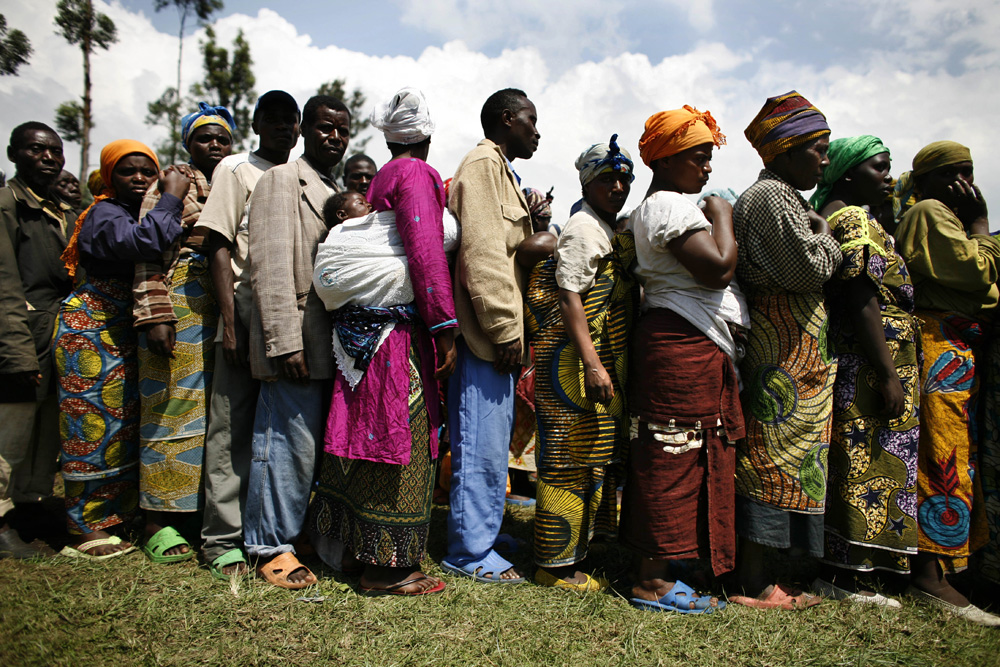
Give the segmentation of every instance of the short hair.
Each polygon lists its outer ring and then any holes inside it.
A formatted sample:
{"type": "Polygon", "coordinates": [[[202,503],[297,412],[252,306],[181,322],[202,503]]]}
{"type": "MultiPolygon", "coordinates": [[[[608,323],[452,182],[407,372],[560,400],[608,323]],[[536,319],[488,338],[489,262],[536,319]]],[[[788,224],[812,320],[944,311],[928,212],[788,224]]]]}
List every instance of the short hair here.
{"type": "Polygon", "coordinates": [[[481,111],[481,122],[484,132],[488,133],[500,123],[503,111],[508,110],[516,113],[528,99],[524,91],[512,88],[506,88],[493,93],[485,102],[481,111]]]}
{"type": "Polygon", "coordinates": [[[377,165],[373,159],[365,154],[359,153],[350,156],[344,163],[344,173],[345,177],[351,173],[352,165],[362,162],[366,162],[371,164],[377,168],[377,165]]]}
{"type": "Polygon", "coordinates": [[[265,93],[259,97],[255,105],[252,117],[252,123],[257,123],[261,113],[268,109],[282,108],[294,110],[297,118],[301,118],[301,113],[296,101],[290,94],[282,90],[272,90],[265,93]]]}
{"type": "Polygon", "coordinates": [[[341,111],[347,113],[348,117],[352,117],[349,109],[343,101],[335,97],[327,95],[315,95],[308,99],[302,111],[302,125],[313,125],[316,121],[319,109],[325,107],[335,111],[341,111]]]}
{"type": "Polygon", "coordinates": [[[330,196],[324,204],[322,214],[325,222],[329,228],[340,223],[340,220],[336,217],[336,213],[345,203],[349,195],[354,194],[359,194],[352,191],[341,191],[330,196]]]}
{"type": "Polygon", "coordinates": [[[23,145],[25,134],[30,131],[47,131],[54,134],[61,139],[56,131],[44,123],[36,121],[28,121],[15,127],[10,134],[9,145],[12,149],[17,150],[23,145]]]}

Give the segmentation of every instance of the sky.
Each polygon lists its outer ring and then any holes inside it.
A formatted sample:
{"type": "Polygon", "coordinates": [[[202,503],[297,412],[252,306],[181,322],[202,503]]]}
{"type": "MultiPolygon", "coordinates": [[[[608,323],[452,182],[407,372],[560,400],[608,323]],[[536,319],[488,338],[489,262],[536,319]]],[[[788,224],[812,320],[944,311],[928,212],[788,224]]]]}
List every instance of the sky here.
{"type": "MultiPolygon", "coordinates": [[[[908,169],[914,152],[933,140],[952,139],[972,148],[977,182],[988,201],[1000,195],[1000,155],[987,147],[1000,145],[997,113],[1000,103],[1000,0],[883,0],[875,4],[864,0],[779,0],[748,3],[735,0],[549,1],[445,0],[359,2],[230,0],[212,18],[220,44],[229,44],[241,29],[251,45],[258,93],[281,87],[303,104],[322,83],[341,77],[366,95],[369,107],[407,85],[423,89],[437,126],[428,162],[448,179],[463,156],[482,138],[478,111],[491,92],[508,86],[524,89],[537,107],[541,145],[531,160],[513,163],[524,184],[545,191],[554,186],[554,219],[564,219],[581,192],[574,161],[581,152],[615,133],[638,165],[627,208],[638,206],[649,184],[650,173],[639,160],[637,145],[645,120],[655,112],[687,105],[712,112],[729,142],[716,152],[709,188],[728,187],[740,193],[753,182],[762,165],[742,133],[767,98],[796,89],[826,113],[835,137],[875,134],[892,150],[894,175],[908,169]]],[[[93,169],[105,142],[131,137],[151,145],[165,137],[166,129],[144,125],[147,104],[175,82],[179,23],[173,7],[155,13],[152,0],[94,1],[117,24],[120,41],[92,58],[95,126],[89,160],[93,169]]],[[[4,0],[0,8],[9,25],[26,33],[36,51],[17,76],[0,76],[0,136],[27,119],[53,123],[56,106],[82,94],[82,59],[78,48],[68,45],[54,30],[55,0],[4,0]]],[[[183,88],[200,77],[202,29],[190,20],[184,41],[183,88]]],[[[380,136],[372,130],[367,152],[381,165],[390,157],[380,136]]],[[[79,146],[67,143],[67,169],[79,171],[79,146]]],[[[13,174],[11,162],[0,158],[0,168],[13,174]]]]}

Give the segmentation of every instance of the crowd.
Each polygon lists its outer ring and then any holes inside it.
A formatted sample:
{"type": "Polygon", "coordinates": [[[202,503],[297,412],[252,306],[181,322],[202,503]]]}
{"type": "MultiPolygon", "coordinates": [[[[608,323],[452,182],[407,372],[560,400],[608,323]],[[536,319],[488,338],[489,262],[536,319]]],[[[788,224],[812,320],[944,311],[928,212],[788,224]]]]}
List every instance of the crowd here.
{"type": "Polygon", "coordinates": [[[575,162],[583,194],[568,221],[552,220],[547,196],[523,185],[513,163],[531,158],[539,144],[536,107],[520,89],[498,90],[481,107],[483,136],[446,183],[428,161],[435,125],[422,92],[405,87],[370,113],[393,158],[380,168],[364,154],[346,160],[342,187],[332,176],[347,151],[352,118],[342,100],[318,94],[300,106],[283,90],[260,96],[253,113],[254,152],[231,154],[235,124],[228,110],[202,103],[182,120],[180,132],[190,162],[163,167],[148,146],[128,138],[107,144],[87,185],[95,201],[81,213],[80,184],[66,171],[58,133],[38,121],[14,127],[7,151],[17,170],[0,194],[0,542],[0,557],[41,558],[53,552],[23,539],[6,518],[13,511],[43,513],[58,465],[64,482],[66,557],[105,560],[140,549],[155,564],[195,557],[185,526],[200,521],[203,562],[219,580],[253,572],[275,586],[299,590],[317,581],[295,555],[313,551],[372,595],[425,595],[443,591],[447,580],[422,572],[435,490],[448,505],[446,573],[492,584],[521,584],[526,576],[503,555],[519,545],[501,530],[506,499],[534,506],[534,582],[577,592],[601,592],[609,583],[587,563],[593,539],[616,538],[635,555],[631,603],[640,609],[702,614],[724,609],[716,577],[730,576],[728,602],[755,608],[808,609],[822,597],[898,608],[898,600],[868,589],[879,571],[910,577],[909,594],[978,624],[1000,625],[950,584],[948,576],[971,566],[977,579],[1000,583],[1000,335],[995,326],[1000,243],[991,235],[969,148],[948,140],[930,143],[913,157],[911,170],[893,180],[889,148],[873,135],[833,139],[825,115],[795,91],[768,99],[744,133],[764,167],[742,195],[726,188],[702,194],[725,136],[710,112],[686,106],[649,117],[637,153],[653,177],[640,206],[623,215],[636,164],[616,136],[585,148],[575,162]],[[794,558],[817,559],[821,573],[807,591],[769,579],[766,558],[775,547],[794,558]],[[130,529],[140,507],[145,523],[140,540],[130,529]],[[300,134],[305,152],[289,160],[300,134]]]}

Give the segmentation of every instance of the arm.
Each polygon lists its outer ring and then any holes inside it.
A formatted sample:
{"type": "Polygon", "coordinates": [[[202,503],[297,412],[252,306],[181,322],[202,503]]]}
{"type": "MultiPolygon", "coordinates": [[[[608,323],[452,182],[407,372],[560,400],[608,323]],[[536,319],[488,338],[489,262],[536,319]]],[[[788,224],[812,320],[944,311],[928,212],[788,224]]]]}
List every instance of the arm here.
{"type": "Polygon", "coordinates": [[[731,204],[719,197],[707,197],[706,202],[705,217],[714,224],[711,234],[705,229],[688,231],[668,243],[668,248],[699,283],[713,289],[725,289],[731,282],[735,272],[737,257],[737,249],[733,229],[731,204]]]}
{"type": "Polygon", "coordinates": [[[183,231],[181,220],[182,200],[166,192],[153,209],[137,223],[125,209],[113,204],[101,202],[100,211],[96,208],[85,222],[79,238],[81,252],[103,260],[158,261],[163,252],[179,238],[183,231]]]}
{"type": "Polygon", "coordinates": [[[947,206],[935,200],[921,201],[907,213],[905,227],[901,235],[900,248],[910,270],[927,277],[942,285],[956,290],[973,291],[988,288],[1000,278],[1000,245],[993,237],[980,235],[968,236],[961,222],[947,206]]]}
{"type": "Polygon", "coordinates": [[[27,304],[18,267],[17,256],[8,230],[11,223],[16,224],[13,210],[1,210],[0,214],[6,223],[0,231],[0,381],[12,381],[33,394],[34,388],[41,382],[35,345],[28,323],[27,304]]]}
{"type": "Polygon", "coordinates": [[[856,333],[867,358],[875,370],[879,390],[884,400],[884,414],[891,418],[899,417],[905,408],[905,398],[902,384],[898,376],[892,356],[886,343],[877,291],[869,278],[865,274],[847,281],[844,285],[846,296],[846,306],[856,333]]]}
{"type": "Polygon", "coordinates": [[[223,325],[223,353],[228,363],[237,366],[248,366],[249,333],[235,308],[234,289],[235,276],[232,267],[232,243],[221,234],[212,230],[209,237],[209,260],[211,277],[223,325]]]}
{"type": "Polygon", "coordinates": [[[584,383],[586,398],[596,402],[607,403],[614,397],[614,390],[610,377],[600,360],[592,341],[580,294],[561,287],[559,293],[559,308],[567,334],[580,355],[584,370],[584,383]]]}

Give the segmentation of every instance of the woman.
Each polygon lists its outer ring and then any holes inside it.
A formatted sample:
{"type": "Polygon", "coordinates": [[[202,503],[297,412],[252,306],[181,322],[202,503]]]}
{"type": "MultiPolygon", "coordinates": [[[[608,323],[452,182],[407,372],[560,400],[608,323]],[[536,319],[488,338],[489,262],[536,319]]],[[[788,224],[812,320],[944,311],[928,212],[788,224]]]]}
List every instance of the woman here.
{"type": "Polygon", "coordinates": [[[826,494],[826,462],[831,433],[832,395],[836,364],[827,346],[827,327],[823,288],[841,262],[842,254],[825,221],[813,212],[798,191],[815,188],[826,165],[830,130],[822,113],[795,91],[769,99],[744,133],[765,163],[757,181],[740,197],[734,209],[734,227],[739,249],[737,276],[747,295],[751,322],[746,355],[741,366],[744,389],[742,399],[747,435],[736,447],[736,526],[741,539],[737,575],[745,596],[730,597],[730,601],[758,608],[802,609],[819,603],[820,599],[788,586],[768,581],[764,566],[765,546],[803,551],[815,557],[823,556],[823,518],[826,494]]]}
{"type": "Polygon", "coordinates": [[[634,254],[629,239],[615,239],[615,217],[625,204],[633,178],[633,163],[628,153],[619,148],[614,134],[609,143],[593,145],[576,160],[584,197],[583,208],[564,225],[553,256],[532,273],[526,300],[526,327],[533,340],[538,450],[536,456],[538,475],[534,549],[537,584],[582,592],[604,590],[609,582],[584,572],[590,539],[596,534],[614,536],[617,522],[616,489],[622,480],[621,467],[627,444],[628,416],[624,391],[628,362],[627,340],[638,298],[637,287],[627,271],[634,254]]]}
{"type": "Polygon", "coordinates": [[[411,303],[376,308],[353,304],[334,311],[334,337],[354,361],[354,369],[365,371],[353,386],[345,377],[340,356],[325,438],[325,453],[317,493],[311,512],[312,532],[343,542],[343,568],[349,572],[361,569],[361,590],[371,595],[421,595],[442,592],[446,583],[419,570],[428,534],[440,421],[437,382],[452,373],[455,361],[454,336],[457,325],[447,262],[443,248],[444,189],[438,173],[426,163],[433,126],[422,92],[406,87],[372,111],[372,124],[383,132],[393,158],[374,177],[367,194],[376,211],[395,211],[396,227],[405,247],[414,298],[411,303]]]}
{"type": "Polygon", "coordinates": [[[69,529],[73,542],[62,551],[63,555],[86,558],[111,558],[135,549],[132,545],[106,531],[131,519],[138,501],[139,407],[135,334],[131,324],[132,286],[135,262],[156,260],[181,236],[182,197],[187,193],[190,180],[172,167],[161,173],[154,151],[138,141],[120,140],[106,145],[101,153],[101,176],[106,188],[80,217],[63,258],[72,277],[80,267],[86,271],[86,278],[63,303],[55,336],[55,355],[59,384],[61,455],[69,529]],[[158,178],[163,194],[159,203],[140,220],[140,209],[144,193],[158,178]]]}
{"type": "MultiPolygon", "coordinates": [[[[198,111],[185,116],[181,122],[181,143],[191,156],[190,165],[177,166],[193,180],[184,200],[182,223],[187,231],[158,261],[137,263],[133,287],[135,327],[138,331],[139,382],[141,398],[140,423],[140,505],[146,512],[144,554],[155,563],[169,563],[192,558],[194,551],[175,527],[201,508],[202,467],[214,358],[216,328],[219,314],[211,281],[207,251],[207,234],[193,231],[210,190],[211,175],[220,161],[231,152],[235,124],[228,110],[201,102],[198,111]]],[[[246,561],[236,549],[224,559],[208,564],[217,577],[220,567],[246,561]]],[[[143,200],[141,215],[153,209],[161,197],[157,188],[151,188],[143,200]]]]}
{"type": "Polygon", "coordinates": [[[1000,295],[996,283],[1000,266],[1000,244],[990,234],[986,205],[975,183],[970,149],[955,142],[941,141],[926,146],[913,157],[913,171],[899,178],[904,190],[912,182],[916,202],[905,212],[896,231],[897,246],[911,273],[916,293],[916,316],[921,323],[921,339],[924,361],[920,376],[921,402],[916,511],[919,526],[918,555],[913,558],[910,593],[929,603],[982,625],[1000,625],[1000,618],[977,608],[948,582],[946,575],[966,568],[969,556],[987,542],[988,532],[983,511],[982,481],[978,473],[980,434],[980,389],[983,379],[985,338],[1000,295]]]}
{"type": "Polygon", "coordinates": [[[825,522],[824,578],[815,581],[812,588],[832,598],[899,608],[898,601],[861,589],[850,572],[871,572],[877,569],[909,574],[911,557],[917,552],[917,520],[915,503],[919,430],[919,396],[918,325],[912,317],[914,290],[905,265],[895,250],[894,242],[871,212],[879,209],[892,187],[889,151],[877,137],[867,135],[832,140],[828,153],[830,161],[810,202],[827,221],[844,257],[828,287],[832,342],[839,361],[834,387],[833,426],[828,465],[829,476],[825,522]]]}
{"type": "Polygon", "coordinates": [[[711,113],[688,106],[651,115],[639,144],[641,158],[654,174],[644,202],[631,214],[637,261],[636,273],[643,283],[647,310],[638,323],[631,345],[633,356],[629,397],[632,415],[636,418],[622,508],[621,542],[635,552],[638,564],[630,603],[644,610],[703,614],[726,606],[714,597],[696,595],[693,589],[670,574],[670,563],[690,559],[706,559],[716,575],[732,570],[735,550],[732,501],[735,440],[743,436],[743,421],[738,399],[738,382],[733,364],[737,347],[729,325],[746,325],[744,302],[731,285],[737,259],[730,204],[720,197],[708,197],[702,210],[683,195],[698,194],[710,178],[713,150],[726,142],[711,113]]]}

